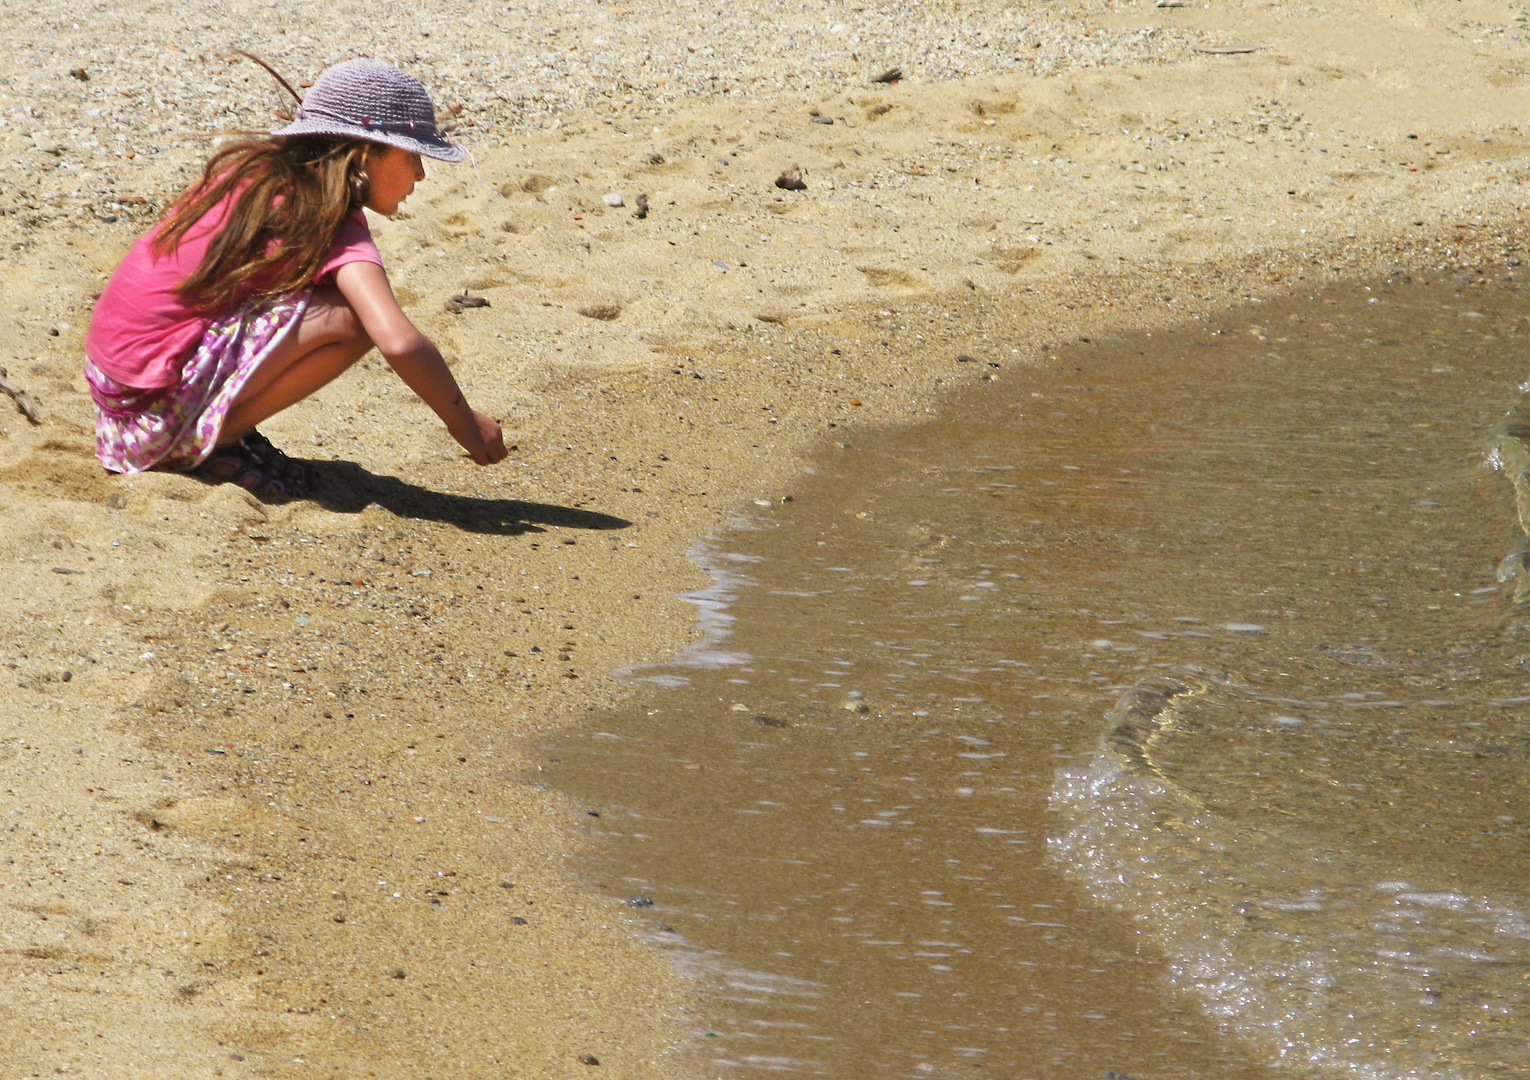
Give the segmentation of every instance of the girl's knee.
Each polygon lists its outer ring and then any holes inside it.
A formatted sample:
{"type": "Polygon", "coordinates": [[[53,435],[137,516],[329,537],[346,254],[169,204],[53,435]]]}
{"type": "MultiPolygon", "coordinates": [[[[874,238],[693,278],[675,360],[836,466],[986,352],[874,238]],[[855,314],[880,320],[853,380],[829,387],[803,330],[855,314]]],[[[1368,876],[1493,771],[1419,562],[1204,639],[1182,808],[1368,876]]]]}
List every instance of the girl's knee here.
{"type": "Polygon", "coordinates": [[[373,343],[355,310],[346,304],[340,312],[341,325],[340,329],[341,341],[351,346],[358,358],[373,347],[373,343]]]}
{"type": "Polygon", "coordinates": [[[314,321],[317,332],[329,343],[350,345],[358,349],[358,357],[373,346],[358,314],[336,287],[324,286],[315,289],[310,300],[309,317],[314,321]]]}

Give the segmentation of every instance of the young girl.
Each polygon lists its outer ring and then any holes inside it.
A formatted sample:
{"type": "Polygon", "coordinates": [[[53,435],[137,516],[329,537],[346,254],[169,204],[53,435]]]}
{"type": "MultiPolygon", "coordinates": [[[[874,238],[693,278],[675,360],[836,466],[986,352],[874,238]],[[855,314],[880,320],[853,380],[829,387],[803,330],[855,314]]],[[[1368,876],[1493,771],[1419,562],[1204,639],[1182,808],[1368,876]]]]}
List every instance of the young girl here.
{"type": "Polygon", "coordinates": [[[401,378],[432,408],[475,462],[494,465],[506,456],[499,423],[469,407],[436,347],[408,320],[393,294],[361,208],[390,217],[424,176],[421,155],[456,163],[466,152],[437,134],[431,100],[418,80],[382,62],[358,58],[327,68],[303,100],[293,123],[267,137],[222,147],[207,163],[202,179],[177,201],[167,216],[131,249],[102,293],[86,337],[86,374],[97,408],[97,453],[106,468],[123,474],[158,469],[196,472],[238,484],[267,500],[299,499],[315,489],[320,479],[313,467],[285,456],[255,430],[258,423],[319,390],[375,346],[401,378]]]}

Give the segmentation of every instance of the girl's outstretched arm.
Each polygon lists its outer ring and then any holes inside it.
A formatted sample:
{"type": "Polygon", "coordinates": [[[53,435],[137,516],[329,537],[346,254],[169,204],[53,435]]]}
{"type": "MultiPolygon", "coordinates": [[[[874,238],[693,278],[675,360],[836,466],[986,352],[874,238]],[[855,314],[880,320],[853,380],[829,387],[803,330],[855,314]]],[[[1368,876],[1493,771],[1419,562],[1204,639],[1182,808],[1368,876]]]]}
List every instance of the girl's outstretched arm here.
{"type": "Polygon", "coordinates": [[[374,263],[358,261],[342,265],[334,276],[338,288],[356,314],[371,341],[405,383],[440,417],[449,432],[480,466],[501,462],[506,456],[500,424],[488,416],[471,409],[436,346],[413,325],[396,300],[383,268],[374,263]]]}

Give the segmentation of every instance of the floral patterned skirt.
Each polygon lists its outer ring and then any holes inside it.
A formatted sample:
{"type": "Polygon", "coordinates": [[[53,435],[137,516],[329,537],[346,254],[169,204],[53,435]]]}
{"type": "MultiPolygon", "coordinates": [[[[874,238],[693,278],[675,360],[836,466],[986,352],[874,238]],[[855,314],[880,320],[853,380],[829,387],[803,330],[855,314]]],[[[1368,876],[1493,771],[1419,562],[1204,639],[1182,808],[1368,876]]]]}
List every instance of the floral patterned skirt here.
{"type": "Polygon", "coordinates": [[[213,451],[230,407],[254,372],[288,332],[299,324],[308,306],[311,288],[272,301],[248,306],[209,325],[192,357],[187,362],[176,385],[162,390],[146,390],[122,386],[87,360],[84,371],[97,407],[96,436],[98,458],[108,470],[119,473],[136,473],[149,470],[189,471],[203,462],[213,451]]]}

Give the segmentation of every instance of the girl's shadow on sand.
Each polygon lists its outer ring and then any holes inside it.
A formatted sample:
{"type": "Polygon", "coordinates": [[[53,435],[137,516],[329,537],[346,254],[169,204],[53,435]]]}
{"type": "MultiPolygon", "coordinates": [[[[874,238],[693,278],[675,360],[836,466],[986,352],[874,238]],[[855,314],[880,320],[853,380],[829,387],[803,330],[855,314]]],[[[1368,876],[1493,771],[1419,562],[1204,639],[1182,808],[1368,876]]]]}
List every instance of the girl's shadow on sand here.
{"type": "Polygon", "coordinates": [[[562,506],[501,499],[489,499],[439,493],[392,477],[375,475],[351,461],[322,462],[323,486],[310,498],[325,509],[339,513],[359,513],[373,503],[402,518],[447,522],[469,532],[506,536],[543,531],[548,527],[596,530],[612,530],[630,527],[633,522],[611,515],[562,506]]]}

